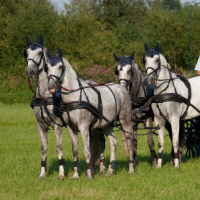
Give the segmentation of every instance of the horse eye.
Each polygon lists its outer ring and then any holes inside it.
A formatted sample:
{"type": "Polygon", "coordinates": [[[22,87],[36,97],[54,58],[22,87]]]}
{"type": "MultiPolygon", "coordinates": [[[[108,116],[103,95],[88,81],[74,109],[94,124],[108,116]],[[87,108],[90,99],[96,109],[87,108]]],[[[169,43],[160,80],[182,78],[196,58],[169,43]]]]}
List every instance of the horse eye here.
{"type": "Polygon", "coordinates": [[[43,52],[39,52],[39,55],[43,54],[41,53],[43,52]]]}
{"type": "Polygon", "coordinates": [[[157,62],[159,62],[159,59],[156,59],[157,62]]]}

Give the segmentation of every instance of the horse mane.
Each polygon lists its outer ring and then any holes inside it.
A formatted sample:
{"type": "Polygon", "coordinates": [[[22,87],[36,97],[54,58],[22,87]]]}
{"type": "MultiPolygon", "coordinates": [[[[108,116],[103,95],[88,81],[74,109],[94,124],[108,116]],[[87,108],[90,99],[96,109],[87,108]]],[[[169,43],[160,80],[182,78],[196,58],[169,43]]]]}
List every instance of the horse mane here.
{"type": "Polygon", "coordinates": [[[168,68],[171,69],[171,67],[169,63],[167,63],[166,58],[161,54],[159,54],[161,62],[161,65],[163,65],[168,68]]]}
{"type": "Polygon", "coordinates": [[[73,68],[72,67],[69,63],[68,60],[63,57],[63,60],[64,64],[69,71],[71,75],[72,76],[77,79],[77,75],[73,68]]]}
{"type": "Polygon", "coordinates": [[[136,69],[137,72],[143,76],[144,76],[140,70],[139,69],[138,65],[134,62],[132,62],[132,67],[136,69]]]}

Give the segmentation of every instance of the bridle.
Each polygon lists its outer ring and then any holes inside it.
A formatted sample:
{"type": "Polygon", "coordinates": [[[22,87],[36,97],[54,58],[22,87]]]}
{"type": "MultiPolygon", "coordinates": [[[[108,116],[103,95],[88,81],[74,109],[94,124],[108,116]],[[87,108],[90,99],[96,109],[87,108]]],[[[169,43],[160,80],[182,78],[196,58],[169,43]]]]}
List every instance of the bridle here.
{"type": "MultiPolygon", "coordinates": [[[[37,75],[35,83],[38,88],[38,92],[39,90],[39,74],[43,71],[45,63],[45,59],[43,46],[36,42],[34,43],[32,43],[29,47],[31,50],[31,46],[34,45],[39,47],[43,50],[42,51],[41,57],[39,62],[37,63],[31,58],[30,57],[27,61],[27,64],[26,69],[28,66],[28,62],[29,60],[33,62],[36,65],[37,71],[35,74],[35,76],[37,75]],[[39,71],[39,67],[42,61],[43,61],[43,65],[41,69],[39,71]]],[[[35,93],[33,90],[31,83],[29,78],[27,78],[29,86],[32,92],[35,93]]],[[[26,52],[28,48],[24,50],[24,57],[27,58],[27,54],[26,52]]],[[[39,93],[40,95],[40,92],[39,93]]]]}
{"type": "MultiPolygon", "coordinates": [[[[59,57],[55,55],[54,55],[49,59],[49,63],[51,64],[51,67],[55,66],[56,63],[54,63],[54,59],[58,59],[57,63],[60,62],[62,63],[62,71],[60,77],[56,76],[57,75],[50,74],[48,77],[48,82],[52,79],[55,83],[56,85],[61,84],[63,83],[64,75],[64,74],[66,67],[63,62],[63,60],[59,57]],[[54,80],[56,79],[57,81],[54,80]]],[[[47,68],[47,63],[45,66],[45,71],[46,73],[48,69],[47,68]]]]}
{"type": "MultiPolygon", "coordinates": [[[[120,71],[122,71],[124,66],[123,65],[124,63],[129,64],[132,68],[132,61],[131,61],[124,56],[123,57],[119,59],[118,64],[116,67],[115,72],[115,73],[118,77],[118,70],[117,68],[120,64],[120,71]]],[[[125,79],[119,79],[119,84],[121,81],[125,81],[128,87],[131,87],[129,85],[131,84],[131,80],[130,80],[133,75],[133,72],[131,68],[131,75],[129,80],[125,79]]]]}
{"type": "Polygon", "coordinates": [[[27,67],[28,65],[28,61],[31,61],[36,65],[37,69],[38,72],[36,73],[40,73],[43,69],[45,61],[44,50],[43,51],[43,46],[38,43],[35,43],[31,44],[29,48],[31,49],[31,46],[34,45],[35,45],[41,48],[42,50],[41,58],[40,59],[38,63],[37,64],[35,60],[31,58],[27,59],[27,67]],[[41,70],[39,70],[39,67],[43,59],[44,63],[43,61],[43,66],[41,70]]]}
{"type": "MultiPolygon", "coordinates": [[[[155,73],[156,74],[158,70],[159,68],[160,70],[161,65],[160,56],[159,52],[158,52],[153,49],[152,49],[148,51],[146,55],[146,56],[150,56],[152,58],[156,55],[158,55],[159,59],[158,65],[156,69],[155,69],[151,67],[147,67],[146,70],[146,75],[149,68],[150,69],[153,71],[148,75],[155,73]]],[[[144,61],[145,56],[143,59],[143,63],[145,66],[145,59],[144,61]]]]}

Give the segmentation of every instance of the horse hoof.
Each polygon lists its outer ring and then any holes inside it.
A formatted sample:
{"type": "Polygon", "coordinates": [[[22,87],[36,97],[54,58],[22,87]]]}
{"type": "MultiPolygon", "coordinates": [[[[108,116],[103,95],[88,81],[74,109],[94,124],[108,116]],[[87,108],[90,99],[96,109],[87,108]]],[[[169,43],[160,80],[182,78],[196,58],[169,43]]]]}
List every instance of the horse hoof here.
{"type": "Polygon", "coordinates": [[[45,175],[41,175],[37,178],[42,179],[46,178],[45,177],[45,175]]]}
{"type": "Polygon", "coordinates": [[[129,170],[129,174],[135,174],[135,172],[131,170],[130,172],[129,170]]]}
{"type": "Polygon", "coordinates": [[[108,172],[107,171],[106,176],[110,177],[114,174],[112,172],[108,172]]]}
{"type": "Polygon", "coordinates": [[[93,180],[92,177],[87,177],[87,179],[85,180],[92,181],[93,180]]]}
{"type": "Polygon", "coordinates": [[[99,175],[101,175],[105,174],[105,171],[101,171],[100,170],[99,175]]]}
{"type": "Polygon", "coordinates": [[[64,180],[66,178],[62,175],[58,176],[58,179],[64,180]]]}
{"type": "Polygon", "coordinates": [[[73,175],[72,179],[76,180],[80,178],[79,177],[78,175],[73,175]]]}
{"type": "Polygon", "coordinates": [[[162,167],[161,165],[157,165],[156,168],[158,169],[162,167]]]}

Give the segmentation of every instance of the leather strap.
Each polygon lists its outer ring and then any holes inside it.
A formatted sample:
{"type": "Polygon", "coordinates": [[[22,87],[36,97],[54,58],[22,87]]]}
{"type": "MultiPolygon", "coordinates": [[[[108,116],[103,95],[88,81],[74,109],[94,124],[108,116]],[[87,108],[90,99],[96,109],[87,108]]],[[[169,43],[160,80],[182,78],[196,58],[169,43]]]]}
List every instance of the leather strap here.
{"type": "Polygon", "coordinates": [[[41,167],[46,167],[46,161],[41,161],[41,167]]]}
{"type": "Polygon", "coordinates": [[[73,167],[77,167],[77,161],[73,161],[73,167]]]}
{"type": "Polygon", "coordinates": [[[92,169],[92,167],[91,163],[86,163],[86,169],[92,169]]]}
{"type": "Polygon", "coordinates": [[[64,159],[62,158],[63,159],[58,159],[58,163],[60,167],[60,165],[65,165],[64,159]]]}
{"type": "Polygon", "coordinates": [[[161,159],[162,159],[162,153],[158,153],[158,158],[161,159]]]}
{"type": "Polygon", "coordinates": [[[179,157],[179,153],[174,153],[174,159],[178,159],[179,157]]]}

